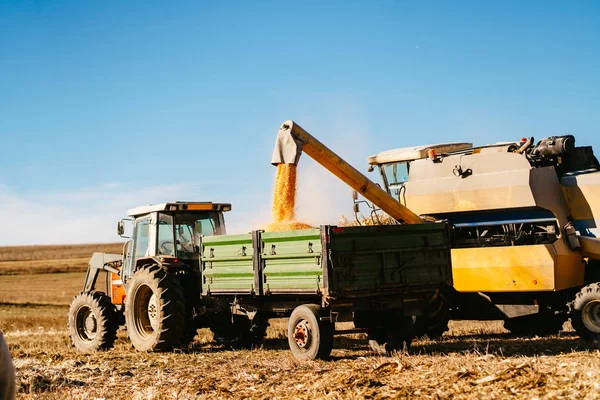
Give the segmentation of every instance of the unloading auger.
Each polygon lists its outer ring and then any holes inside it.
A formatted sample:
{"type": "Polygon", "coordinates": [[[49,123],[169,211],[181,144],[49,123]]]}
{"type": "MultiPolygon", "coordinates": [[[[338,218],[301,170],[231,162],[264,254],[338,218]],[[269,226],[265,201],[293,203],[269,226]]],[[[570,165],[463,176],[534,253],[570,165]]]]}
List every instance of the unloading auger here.
{"type": "Polygon", "coordinates": [[[279,130],[271,163],[275,165],[282,164],[290,164],[297,165],[301,155],[305,153],[352,188],[392,217],[399,221],[410,224],[419,224],[424,222],[420,217],[404,206],[364,175],[357,170],[292,120],[283,122],[279,130]]]}

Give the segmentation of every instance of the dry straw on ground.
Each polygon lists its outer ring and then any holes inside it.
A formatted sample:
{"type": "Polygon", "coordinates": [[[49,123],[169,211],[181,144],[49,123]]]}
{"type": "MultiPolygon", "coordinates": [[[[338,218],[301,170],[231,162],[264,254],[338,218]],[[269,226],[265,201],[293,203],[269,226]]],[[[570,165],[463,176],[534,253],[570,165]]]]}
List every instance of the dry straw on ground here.
{"type": "Polygon", "coordinates": [[[66,330],[68,301],[80,288],[84,278],[62,274],[46,274],[51,281],[42,279],[42,275],[17,275],[20,285],[18,291],[13,276],[0,276],[1,293],[15,293],[13,301],[20,304],[0,304],[0,325],[13,355],[17,373],[19,398],[54,399],[85,399],[94,398],[117,399],[315,399],[371,399],[408,397],[417,399],[446,398],[466,399],[481,398],[547,399],[600,398],[600,352],[594,346],[578,339],[566,323],[566,332],[550,337],[512,337],[502,327],[502,322],[451,322],[449,331],[439,341],[419,340],[414,342],[410,354],[402,353],[387,358],[371,354],[364,335],[337,335],[331,361],[298,362],[287,349],[286,320],[272,320],[263,347],[252,350],[234,350],[214,344],[210,331],[203,329],[189,348],[171,353],[141,353],[132,349],[124,331],[120,331],[115,348],[107,352],[80,354],[72,347],[66,330]],[[38,300],[44,287],[47,291],[65,291],[61,305],[39,305],[23,304],[38,300]],[[27,284],[40,290],[27,292],[27,284]]]}
{"type": "Polygon", "coordinates": [[[200,330],[195,342],[187,349],[171,353],[141,353],[132,349],[124,331],[120,332],[115,348],[107,352],[80,354],[71,347],[66,329],[66,306],[0,306],[0,325],[6,332],[6,337],[14,357],[20,397],[50,399],[74,398],[139,399],[355,399],[410,398],[420,399],[443,398],[471,399],[476,398],[564,398],[600,398],[600,352],[575,337],[570,331],[552,337],[516,338],[509,336],[498,322],[452,322],[448,333],[438,341],[421,340],[414,343],[410,354],[399,353],[389,357],[374,356],[369,350],[364,335],[347,335],[336,337],[331,361],[299,362],[290,354],[285,337],[286,320],[273,320],[263,347],[252,350],[235,350],[214,344],[209,330],[200,330]]]}

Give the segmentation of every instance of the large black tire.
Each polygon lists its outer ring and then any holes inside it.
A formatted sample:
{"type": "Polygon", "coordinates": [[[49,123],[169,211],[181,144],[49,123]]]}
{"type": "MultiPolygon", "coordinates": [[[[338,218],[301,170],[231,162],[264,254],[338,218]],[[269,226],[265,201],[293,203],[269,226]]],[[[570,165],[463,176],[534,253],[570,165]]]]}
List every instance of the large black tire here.
{"type": "Polygon", "coordinates": [[[77,295],[71,303],[68,318],[68,327],[73,345],[80,351],[85,352],[89,352],[99,350],[106,350],[112,348],[114,344],[119,324],[119,316],[115,306],[112,303],[110,298],[103,293],[95,292],[85,292],[77,295]]]}
{"type": "Polygon", "coordinates": [[[236,348],[247,348],[251,349],[260,346],[263,340],[266,335],[266,331],[269,325],[268,320],[256,315],[252,321],[247,317],[243,315],[233,315],[233,321],[230,315],[223,319],[217,324],[210,328],[214,334],[214,338],[217,343],[236,348]]]}
{"type": "Polygon", "coordinates": [[[132,277],[128,287],[125,308],[125,317],[128,334],[133,346],[139,351],[167,351],[182,345],[183,336],[185,332],[186,313],[183,289],[178,279],[164,271],[159,265],[152,265],[138,270],[132,277]]]}
{"type": "Polygon", "coordinates": [[[572,326],[581,338],[592,341],[600,341],[600,283],[592,283],[581,289],[577,294],[574,300],[570,305],[570,317],[572,326]]]}
{"type": "Polygon", "coordinates": [[[185,322],[185,327],[179,343],[177,347],[186,348],[193,342],[197,334],[197,329],[196,324],[194,320],[189,320],[185,322]]]}
{"type": "Polygon", "coordinates": [[[314,304],[307,304],[296,307],[293,311],[289,319],[288,328],[288,341],[290,349],[295,358],[302,361],[329,358],[331,352],[333,347],[334,325],[330,320],[321,320],[322,307],[314,304]]]}
{"type": "Polygon", "coordinates": [[[401,316],[401,317],[390,318],[383,326],[371,329],[369,333],[369,346],[373,352],[379,355],[390,355],[398,351],[408,351],[414,337],[414,326],[412,317],[401,316]]]}
{"type": "Polygon", "coordinates": [[[538,314],[528,315],[507,319],[504,322],[504,328],[510,331],[511,334],[517,336],[546,336],[556,334],[560,332],[567,318],[565,313],[560,313],[556,314],[549,312],[542,311],[538,314]]]}
{"type": "Polygon", "coordinates": [[[425,315],[414,317],[414,336],[418,338],[422,338],[426,337],[432,340],[434,340],[442,336],[449,328],[448,324],[450,320],[448,307],[440,295],[434,297],[427,306],[425,315]]]}

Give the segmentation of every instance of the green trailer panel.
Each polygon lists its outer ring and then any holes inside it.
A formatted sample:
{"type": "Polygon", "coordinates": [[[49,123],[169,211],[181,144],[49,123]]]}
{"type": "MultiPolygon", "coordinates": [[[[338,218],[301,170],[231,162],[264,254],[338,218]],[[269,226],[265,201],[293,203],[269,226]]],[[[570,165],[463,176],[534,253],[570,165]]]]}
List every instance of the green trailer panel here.
{"type": "Polygon", "coordinates": [[[233,293],[248,294],[255,293],[255,276],[253,264],[254,248],[251,234],[241,234],[243,235],[209,236],[202,238],[203,249],[202,254],[202,291],[203,295],[223,293],[233,293]]]}
{"type": "Polygon", "coordinates": [[[255,231],[251,234],[203,237],[202,272],[202,294],[270,295],[281,294],[310,294],[332,296],[338,299],[358,297],[372,297],[434,291],[442,284],[452,284],[449,237],[447,223],[430,224],[347,227],[324,226],[318,229],[272,232],[255,231]]]}
{"type": "Polygon", "coordinates": [[[262,268],[263,290],[265,294],[295,292],[302,292],[319,293],[323,287],[323,272],[321,264],[321,250],[322,252],[320,229],[301,230],[280,232],[266,232],[261,234],[262,246],[262,268]]]}
{"type": "Polygon", "coordinates": [[[447,224],[435,224],[350,227],[352,228],[330,228],[330,237],[328,246],[330,250],[330,265],[331,271],[329,295],[342,297],[353,297],[359,295],[392,292],[405,292],[429,286],[433,286],[451,282],[451,265],[447,224]]]}

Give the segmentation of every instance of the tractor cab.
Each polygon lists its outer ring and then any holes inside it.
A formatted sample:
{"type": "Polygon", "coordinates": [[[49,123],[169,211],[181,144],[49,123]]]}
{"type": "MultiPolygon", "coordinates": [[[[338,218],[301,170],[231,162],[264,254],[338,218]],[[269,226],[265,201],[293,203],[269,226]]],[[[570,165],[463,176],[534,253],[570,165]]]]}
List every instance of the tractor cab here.
{"type": "Polygon", "coordinates": [[[172,202],[138,207],[128,211],[129,218],[121,220],[118,224],[118,232],[120,236],[129,238],[124,250],[123,268],[121,272],[121,278],[125,284],[138,267],[150,263],[183,263],[193,268],[198,266],[200,255],[202,236],[222,235],[226,233],[223,213],[231,209],[231,204],[204,202],[172,202]],[[132,223],[131,236],[125,236],[125,225],[128,220],[132,223]]]}

